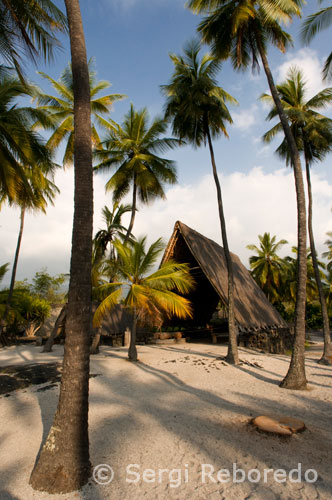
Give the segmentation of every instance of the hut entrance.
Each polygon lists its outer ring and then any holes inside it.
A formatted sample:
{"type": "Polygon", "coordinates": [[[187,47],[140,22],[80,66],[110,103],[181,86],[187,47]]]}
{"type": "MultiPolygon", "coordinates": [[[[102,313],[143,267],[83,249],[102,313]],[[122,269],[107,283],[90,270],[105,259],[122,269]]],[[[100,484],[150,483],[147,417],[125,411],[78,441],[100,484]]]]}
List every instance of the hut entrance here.
{"type": "MultiPolygon", "coordinates": [[[[187,226],[181,222],[177,221],[161,262],[166,262],[171,259],[189,264],[192,274],[196,281],[196,288],[187,297],[192,302],[193,310],[193,318],[187,321],[174,320],[167,325],[182,328],[187,336],[194,340],[228,340],[227,314],[228,274],[224,250],[220,245],[187,226]]],[[[289,327],[274,307],[269,302],[264,294],[240,260],[235,254],[231,253],[234,277],[234,312],[239,335],[238,340],[251,347],[257,346],[271,352],[282,352],[284,347],[289,340],[289,327]],[[264,337],[264,343],[261,338],[264,337]]]]}
{"type": "Polygon", "coordinates": [[[183,337],[190,341],[202,342],[211,342],[228,341],[228,335],[227,307],[218,294],[203,271],[197,260],[188,247],[184,240],[183,236],[179,233],[177,243],[173,249],[172,259],[181,262],[190,264],[191,273],[195,280],[195,288],[186,297],[191,301],[193,309],[193,318],[189,320],[180,320],[175,318],[164,323],[164,326],[175,330],[178,329],[182,331],[183,337]]]}

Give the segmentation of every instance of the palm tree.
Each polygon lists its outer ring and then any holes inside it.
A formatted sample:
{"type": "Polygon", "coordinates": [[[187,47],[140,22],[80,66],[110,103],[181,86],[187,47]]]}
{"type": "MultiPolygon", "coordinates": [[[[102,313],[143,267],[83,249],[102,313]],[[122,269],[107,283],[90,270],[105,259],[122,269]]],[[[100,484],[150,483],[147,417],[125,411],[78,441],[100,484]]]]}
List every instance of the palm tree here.
{"type": "MultiPolygon", "coordinates": [[[[298,150],[303,152],[306,169],[306,173],[308,196],[308,227],[310,246],[315,277],[318,289],[323,321],[324,343],[324,350],[323,357],[319,362],[328,363],[331,352],[331,343],[328,313],[317,259],[312,222],[313,214],[313,204],[310,169],[314,161],[322,161],[332,147],[332,120],[316,112],[332,102],[332,88],[326,88],[308,100],[306,98],[306,86],[302,72],[295,67],[289,70],[286,81],[277,86],[277,90],[286,113],[290,122],[292,132],[297,144],[298,150]]],[[[282,158],[286,158],[287,164],[292,163],[287,143],[284,139],[277,151],[282,158]]],[[[264,94],[261,98],[273,106],[267,118],[271,120],[278,115],[271,96],[264,94]]],[[[269,143],[277,132],[282,129],[280,122],[264,135],[264,140],[269,143]]]]}
{"type": "Polygon", "coordinates": [[[172,129],[174,134],[182,140],[188,140],[194,147],[198,147],[208,142],[214,180],[216,185],[219,215],[222,238],[228,272],[228,317],[229,339],[227,358],[230,363],[239,364],[239,359],[237,349],[237,336],[234,312],[233,271],[227,236],[221,189],[215,161],[212,139],[222,134],[227,137],[226,122],[232,123],[231,116],[227,107],[226,102],[236,103],[236,100],[217,85],[216,75],[221,66],[208,53],[199,61],[200,44],[194,40],[187,44],[184,50],[184,56],[170,55],[175,68],[171,81],[168,85],[161,86],[163,91],[167,97],[165,108],[165,118],[172,118],[172,129]]]}
{"type": "MultiPolygon", "coordinates": [[[[55,129],[49,139],[47,144],[51,149],[56,150],[62,142],[66,141],[66,147],[63,159],[63,165],[72,164],[74,152],[74,105],[73,82],[72,67],[70,63],[64,70],[58,81],[52,78],[43,72],[38,73],[49,81],[57,92],[58,96],[48,95],[37,89],[35,99],[40,109],[48,113],[53,120],[52,128],[55,129]]],[[[110,83],[106,81],[96,81],[96,73],[93,69],[93,58],[88,61],[89,71],[90,92],[91,100],[91,112],[94,122],[92,125],[92,142],[94,147],[99,146],[100,140],[96,125],[97,124],[103,127],[108,126],[108,122],[103,117],[109,113],[114,102],[126,98],[125,94],[111,94],[98,97],[98,93],[110,87],[110,83]]],[[[35,126],[39,126],[38,121],[35,126]]]]}
{"type": "Polygon", "coordinates": [[[326,288],[326,293],[328,309],[331,314],[332,296],[332,273],[331,268],[327,273],[325,286],[326,288]]]}
{"type": "Polygon", "coordinates": [[[93,182],[91,132],[91,114],[89,76],[81,14],[78,0],[65,0],[69,26],[73,80],[75,137],[74,142],[75,200],[69,287],[66,326],[66,337],[59,402],[53,423],[31,475],[30,482],[33,488],[51,493],[65,493],[79,489],[87,482],[91,471],[89,456],[88,420],[89,364],[91,313],[91,275],[93,208],[93,182]]]}
{"type": "Polygon", "coordinates": [[[265,232],[263,236],[259,234],[260,248],[253,244],[247,245],[247,249],[257,252],[257,255],[250,256],[249,261],[252,275],[267,296],[268,300],[273,303],[280,301],[280,292],[281,280],[285,265],[284,260],[277,255],[278,250],[284,245],[288,243],[287,241],[283,239],[276,242],[276,236],[271,237],[270,233],[265,232]]]}
{"type": "MultiPolygon", "coordinates": [[[[296,247],[292,247],[292,252],[296,255],[295,257],[287,256],[284,259],[284,272],[282,278],[282,287],[284,300],[295,304],[296,300],[297,276],[297,257],[298,251],[296,247]]],[[[312,256],[310,248],[307,248],[307,274],[306,293],[308,302],[316,299],[318,295],[318,289],[315,274],[312,256]]],[[[324,271],[325,267],[324,263],[317,261],[319,274],[321,279],[325,278],[324,271]]]]}
{"type": "Polygon", "coordinates": [[[246,68],[250,63],[253,70],[259,69],[259,57],[262,63],[273,99],[277,108],[279,116],[291,154],[295,181],[297,202],[299,265],[296,310],[294,344],[291,361],[287,375],[281,383],[281,387],[292,389],[305,389],[307,382],[305,372],[305,362],[304,353],[305,331],[306,277],[306,213],[304,184],[299,153],[274,83],[272,74],[267,57],[267,44],[270,42],[284,52],[291,41],[291,36],[282,29],[279,23],[291,21],[293,15],[300,16],[302,0],[188,0],[188,6],[196,13],[206,12],[208,14],[199,25],[198,29],[202,37],[203,41],[211,45],[213,55],[222,60],[231,58],[234,68],[238,70],[246,68]]]}
{"type": "Polygon", "coordinates": [[[9,263],[6,263],[0,266],[0,284],[4,276],[8,270],[9,263]]]}
{"type": "MultiPolygon", "coordinates": [[[[327,259],[329,261],[327,265],[327,269],[329,273],[330,272],[332,271],[332,239],[328,239],[327,239],[324,244],[328,246],[328,251],[324,252],[322,255],[322,257],[327,259]]],[[[332,238],[332,232],[327,232],[326,234],[331,238],[332,238]]]]}
{"type": "Polygon", "coordinates": [[[31,107],[23,107],[18,105],[18,100],[23,97],[32,96],[33,89],[26,84],[24,85],[16,78],[4,76],[0,78],[0,198],[6,198],[9,202],[16,199],[19,192],[23,189],[32,195],[31,186],[26,176],[27,171],[25,167],[33,162],[39,162],[42,157],[45,161],[45,148],[42,144],[39,135],[31,130],[32,124],[37,119],[45,126],[49,124],[48,118],[44,112],[35,109],[31,107]]]}
{"type": "Polygon", "coordinates": [[[175,166],[173,161],[157,156],[159,152],[174,148],[178,143],[177,139],[160,137],[167,130],[167,121],[157,116],[149,127],[148,122],[148,112],[146,108],[136,111],[132,103],[129,112],[125,115],[123,124],[121,126],[113,122],[109,123],[108,137],[101,143],[101,147],[96,152],[96,158],[101,161],[94,169],[98,171],[107,171],[111,168],[116,168],[115,172],[106,184],[106,191],[113,191],[113,201],[118,202],[126,196],[132,186],[132,206],[131,217],[125,239],[126,242],[132,233],[137,207],[137,198],[143,203],[148,203],[158,197],[165,199],[164,183],[174,184],[177,180],[175,166]]]}
{"type": "Polygon", "coordinates": [[[146,236],[133,242],[128,242],[124,246],[118,239],[114,242],[119,258],[118,272],[120,281],[112,283],[105,283],[99,287],[100,296],[103,300],[95,312],[93,323],[95,327],[100,326],[103,318],[108,311],[123,298],[122,303],[131,310],[133,318],[130,344],[128,355],[130,360],[137,361],[136,337],[137,320],[146,316],[157,316],[162,313],[169,317],[176,316],[180,318],[192,317],[190,301],[177,293],[186,294],[193,288],[194,281],[190,274],[188,264],[181,264],[171,261],[161,265],[157,271],[148,274],[154,266],[164,246],[161,239],[156,240],[146,251],[146,236]]]}
{"type": "MultiPolygon", "coordinates": [[[[3,329],[5,325],[10,308],[13,295],[14,288],[19,255],[24,226],[25,214],[27,210],[35,211],[39,210],[46,213],[47,202],[53,203],[55,196],[59,191],[57,187],[49,177],[53,178],[54,170],[54,166],[51,161],[47,148],[43,151],[41,146],[38,152],[39,158],[39,162],[44,161],[44,165],[34,163],[28,167],[24,167],[26,178],[29,184],[29,190],[23,184],[20,190],[16,194],[15,200],[9,199],[9,204],[12,205],[14,204],[20,206],[20,225],[15,255],[12,270],[9,290],[3,315],[0,324],[0,336],[2,336],[3,329]],[[44,160],[39,157],[42,155],[44,156],[44,160]]],[[[4,196],[2,201],[6,200],[4,196]]]]}
{"type": "MultiPolygon", "coordinates": [[[[303,26],[302,33],[302,38],[304,42],[309,43],[314,37],[318,32],[329,27],[332,23],[332,6],[324,8],[313,14],[308,16],[303,26]]],[[[323,70],[323,76],[324,80],[332,77],[332,51],[325,62],[323,70]]],[[[319,0],[321,4],[323,0],[319,0]]]]}
{"type": "MultiPolygon", "coordinates": [[[[4,276],[8,270],[9,264],[10,263],[6,263],[0,266],[0,285],[2,281],[4,276]]],[[[7,344],[7,340],[3,333],[4,332],[0,333],[0,341],[3,346],[4,346],[7,344]]]]}
{"type": "Polygon", "coordinates": [[[108,245],[109,247],[109,260],[115,260],[115,252],[112,244],[115,239],[121,239],[122,241],[125,239],[126,229],[121,222],[122,216],[126,213],[131,211],[131,205],[125,205],[115,202],[113,204],[112,211],[106,206],[102,209],[103,219],[106,225],[106,229],[102,229],[97,232],[93,240],[93,261],[97,262],[106,255],[108,245]]]}
{"type": "MultiPolygon", "coordinates": [[[[67,31],[67,21],[65,16],[56,6],[51,0],[0,0],[0,55],[3,62],[15,67],[20,79],[23,79],[22,74],[22,61],[30,60],[34,61],[41,56],[45,60],[52,59],[54,48],[59,47],[60,44],[56,37],[56,33],[62,33],[67,31]]],[[[0,69],[4,67],[0,62],[0,69]]]]}
{"type": "Polygon", "coordinates": [[[43,112],[29,107],[19,107],[14,99],[24,96],[31,95],[32,89],[27,85],[23,85],[19,80],[5,77],[0,82],[0,156],[1,160],[0,175],[0,204],[7,201],[10,205],[14,204],[21,208],[21,221],[19,234],[12,272],[11,282],[5,309],[0,322],[0,335],[5,325],[12,299],[19,253],[23,230],[25,211],[28,209],[45,211],[47,200],[53,202],[57,189],[52,181],[55,167],[49,150],[40,136],[31,130],[32,123],[38,117],[42,124],[49,122],[43,112]]]}

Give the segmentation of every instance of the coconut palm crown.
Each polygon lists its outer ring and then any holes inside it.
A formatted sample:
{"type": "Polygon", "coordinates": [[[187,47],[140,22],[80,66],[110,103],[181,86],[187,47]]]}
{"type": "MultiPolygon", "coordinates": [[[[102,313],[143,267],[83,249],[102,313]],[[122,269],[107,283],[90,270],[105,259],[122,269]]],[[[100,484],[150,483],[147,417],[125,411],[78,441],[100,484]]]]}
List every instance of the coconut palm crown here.
{"type": "Polygon", "coordinates": [[[96,160],[100,162],[95,167],[95,171],[104,172],[115,168],[115,172],[106,183],[106,191],[113,191],[113,202],[118,202],[124,198],[132,187],[132,213],[126,236],[127,240],[132,232],[138,200],[146,204],[158,197],[164,199],[166,198],[164,187],[165,183],[173,184],[177,182],[176,170],[174,161],[161,157],[159,153],[175,147],[179,144],[178,139],[161,137],[167,131],[167,121],[157,115],[149,125],[149,117],[147,109],[136,110],[132,104],[129,111],[125,116],[122,126],[110,121],[108,134],[95,153],[96,160]]]}
{"type": "MultiPolygon", "coordinates": [[[[330,6],[320,10],[312,15],[308,16],[303,26],[302,33],[302,38],[304,42],[308,43],[315,37],[317,33],[323,30],[328,28],[332,23],[332,6],[330,6]]],[[[327,58],[324,65],[323,72],[323,79],[330,79],[332,76],[332,51],[327,58]]],[[[320,4],[324,0],[319,0],[320,4]]]]}
{"type": "Polygon", "coordinates": [[[63,12],[50,0],[0,0],[0,69],[5,68],[4,64],[14,66],[21,79],[23,79],[22,70],[23,62],[27,60],[34,61],[41,56],[45,60],[52,59],[54,49],[60,47],[60,43],[56,37],[56,34],[67,32],[67,19],[63,12]]]}
{"type": "Polygon", "coordinates": [[[221,65],[208,53],[199,60],[200,43],[196,40],[192,40],[184,47],[184,56],[171,54],[170,57],[174,65],[174,70],[170,84],[161,86],[163,92],[166,96],[165,117],[172,119],[172,132],[182,140],[187,140],[195,147],[199,147],[206,142],[208,133],[214,138],[222,134],[228,137],[225,122],[232,123],[232,119],[226,103],[238,104],[236,99],[226,92],[222,87],[218,86],[216,77],[221,65]]]}
{"type": "Polygon", "coordinates": [[[277,253],[280,248],[289,242],[284,239],[276,241],[276,236],[271,237],[270,233],[265,232],[264,235],[259,235],[260,246],[258,247],[253,244],[247,245],[247,249],[256,252],[256,255],[249,256],[249,261],[252,275],[265,293],[270,301],[273,302],[277,301],[279,298],[278,288],[280,287],[281,283],[282,274],[284,270],[285,266],[283,259],[279,257],[277,253]]]}
{"type": "Polygon", "coordinates": [[[179,294],[186,294],[194,287],[194,281],[189,271],[189,265],[172,261],[162,264],[157,271],[151,272],[160,254],[164,248],[161,238],[157,239],[146,251],[146,237],[141,237],[137,241],[127,242],[124,246],[118,239],[114,243],[118,256],[118,269],[119,282],[105,283],[99,287],[99,295],[102,300],[94,315],[93,323],[95,327],[99,326],[106,313],[120,301],[133,312],[133,320],[129,353],[129,359],[137,360],[137,355],[135,343],[137,320],[143,316],[150,316],[162,313],[169,317],[175,316],[181,318],[192,317],[192,312],[189,300],[179,294]]]}
{"type": "MultiPolygon", "coordinates": [[[[73,163],[74,145],[74,103],[73,84],[72,67],[69,63],[60,76],[59,80],[55,80],[43,72],[38,72],[42,77],[49,81],[57,92],[58,96],[47,94],[40,90],[36,90],[35,100],[41,110],[47,111],[53,120],[53,132],[47,143],[51,149],[56,150],[63,141],[66,141],[66,147],[63,159],[64,165],[73,163]]],[[[92,139],[93,146],[95,147],[100,143],[100,139],[97,126],[107,127],[108,123],[105,118],[110,112],[114,102],[126,98],[125,94],[110,94],[98,97],[98,93],[110,87],[110,83],[106,81],[96,81],[96,73],[93,69],[94,60],[90,59],[88,64],[89,70],[90,95],[91,99],[91,113],[93,120],[91,127],[92,139]]],[[[39,125],[38,121],[35,126],[39,125]]]]}

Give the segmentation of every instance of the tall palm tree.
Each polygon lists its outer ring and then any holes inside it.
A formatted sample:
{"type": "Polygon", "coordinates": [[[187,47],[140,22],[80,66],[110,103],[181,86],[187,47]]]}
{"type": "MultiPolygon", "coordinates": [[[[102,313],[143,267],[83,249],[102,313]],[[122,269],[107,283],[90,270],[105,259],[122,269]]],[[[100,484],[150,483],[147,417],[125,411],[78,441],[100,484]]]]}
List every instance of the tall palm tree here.
{"type": "MultiPolygon", "coordinates": [[[[38,73],[49,81],[57,92],[58,96],[46,94],[41,91],[36,89],[36,94],[35,99],[40,109],[48,113],[53,120],[52,127],[54,130],[47,143],[51,149],[56,150],[62,142],[66,142],[66,146],[63,159],[63,165],[72,164],[74,151],[74,103],[73,82],[72,67],[70,63],[64,70],[58,81],[52,78],[43,72],[38,73]]],[[[92,142],[94,147],[100,144],[100,140],[96,125],[104,127],[109,125],[103,116],[108,115],[114,102],[126,98],[125,94],[110,94],[103,96],[97,96],[100,92],[110,87],[110,83],[106,81],[96,81],[96,73],[93,69],[93,58],[88,61],[89,71],[90,92],[91,102],[91,113],[93,118],[92,129],[92,142]]],[[[39,125],[37,121],[36,126],[39,125]]]]}
{"type": "Polygon", "coordinates": [[[121,220],[123,215],[128,212],[131,212],[131,205],[125,205],[115,202],[113,204],[112,211],[105,205],[102,210],[103,218],[106,225],[106,229],[100,229],[95,235],[93,241],[93,261],[98,261],[106,255],[107,248],[109,247],[109,259],[114,261],[115,255],[114,248],[112,244],[115,239],[119,239],[123,241],[125,239],[126,229],[121,220]]]}
{"type": "Polygon", "coordinates": [[[103,299],[95,313],[93,323],[95,327],[99,326],[104,316],[115,304],[119,303],[124,293],[122,304],[131,310],[133,318],[130,344],[128,354],[130,360],[137,361],[136,337],[137,321],[144,316],[156,316],[161,313],[169,317],[176,316],[180,318],[192,317],[190,301],[177,293],[186,294],[193,288],[194,282],[190,274],[188,264],[182,264],[171,261],[161,265],[159,269],[151,274],[148,274],[154,266],[164,246],[161,239],[156,240],[146,251],[146,236],[138,240],[124,245],[118,240],[114,242],[119,258],[118,272],[120,281],[112,283],[105,283],[99,287],[100,297],[103,299]]]}
{"type": "Polygon", "coordinates": [[[288,243],[285,239],[276,241],[276,236],[271,237],[270,233],[265,232],[263,236],[259,234],[260,246],[258,247],[253,244],[247,245],[247,249],[257,252],[257,255],[250,256],[249,261],[252,275],[267,296],[268,300],[273,303],[280,300],[280,292],[281,280],[285,264],[283,259],[278,256],[277,252],[282,246],[288,243]]]}
{"type": "MultiPolygon", "coordinates": [[[[329,320],[317,258],[314,237],[312,220],[313,216],[313,204],[310,169],[314,161],[322,161],[326,155],[332,150],[332,121],[317,112],[332,102],[332,88],[327,88],[307,100],[306,95],[306,85],[302,72],[294,66],[289,72],[286,80],[277,86],[281,101],[290,123],[292,132],[297,144],[298,150],[303,153],[306,169],[306,173],[308,197],[308,227],[310,246],[315,277],[319,294],[323,320],[324,344],[324,350],[323,355],[319,362],[327,364],[331,355],[331,342],[329,320]]],[[[291,163],[288,145],[285,138],[277,150],[281,157],[286,159],[286,163],[291,163]]],[[[261,99],[270,104],[272,108],[267,118],[270,120],[277,116],[277,111],[271,96],[264,94],[261,99]]],[[[264,140],[269,143],[277,132],[282,129],[280,122],[264,135],[264,140]]]]}
{"type": "Polygon", "coordinates": [[[65,16],[57,6],[50,0],[0,0],[0,59],[1,57],[0,67],[3,68],[3,62],[15,67],[18,74],[22,80],[22,62],[28,60],[35,60],[41,56],[45,60],[52,58],[54,48],[61,46],[55,35],[59,33],[67,32],[67,21],[65,16]]]}
{"type": "Polygon", "coordinates": [[[158,153],[175,147],[178,143],[178,139],[161,137],[167,130],[167,122],[159,116],[155,118],[150,126],[148,112],[146,108],[136,111],[131,103],[130,111],[125,115],[122,126],[110,121],[108,135],[102,143],[100,148],[96,152],[96,158],[101,162],[95,167],[96,171],[108,171],[115,167],[115,172],[106,184],[106,191],[113,191],[113,202],[119,202],[132,189],[132,205],[131,218],[125,238],[126,242],[132,233],[137,207],[138,198],[142,203],[148,203],[158,197],[165,199],[164,183],[174,184],[177,180],[175,166],[173,161],[160,157],[158,153]]]}
{"type": "MultiPolygon", "coordinates": [[[[332,270],[332,239],[328,239],[327,239],[324,244],[328,246],[328,251],[324,252],[322,255],[322,257],[327,259],[329,261],[327,265],[327,269],[330,273],[332,270]]],[[[328,232],[325,234],[331,238],[332,238],[332,232],[328,232]]]]}
{"type": "Polygon", "coordinates": [[[300,156],[277,91],[267,57],[267,46],[270,42],[284,52],[291,41],[291,36],[282,29],[279,23],[291,21],[293,16],[300,16],[303,0],[188,0],[187,6],[197,13],[206,12],[208,16],[203,19],[198,28],[204,42],[209,43],[212,48],[213,55],[222,60],[231,58],[234,68],[238,70],[246,68],[251,64],[253,70],[259,69],[259,58],[262,63],[273,99],[275,103],[292,158],[296,189],[298,228],[299,267],[295,321],[294,343],[291,361],[287,375],[281,383],[281,387],[292,389],[305,389],[307,382],[305,372],[305,362],[304,353],[305,331],[306,277],[306,211],[304,185],[301,166],[300,156]]]}
{"type": "MultiPolygon", "coordinates": [[[[304,23],[302,31],[302,38],[304,42],[308,43],[315,37],[317,33],[324,29],[328,28],[332,23],[332,6],[324,8],[313,14],[307,17],[306,21],[304,23]]],[[[323,78],[328,79],[332,77],[332,51],[327,58],[324,65],[323,72],[323,78]]],[[[324,0],[319,0],[320,4],[324,0]]]]}
{"type": "Polygon", "coordinates": [[[226,129],[226,122],[232,123],[232,119],[227,107],[226,102],[236,103],[236,100],[217,85],[216,76],[220,66],[211,55],[206,54],[199,61],[199,53],[200,47],[199,42],[193,40],[187,44],[184,50],[184,56],[170,55],[171,59],[174,65],[174,71],[170,84],[162,86],[163,91],[167,97],[165,108],[165,118],[172,118],[172,129],[174,134],[180,138],[189,141],[194,147],[198,147],[207,141],[210,153],[214,181],[216,186],[220,224],[223,244],[228,272],[228,318],[229,340],[227,358],[230,363],[238,364],[239,360],[237,348],[237,336],[234,312],[234,284],[233,271],[227,236],[221,189],[215,161],[212,139],[221,135],[228,137],[226,129]]]}
{"type": "MultiPolygon", "coordinates": [[[[25,176],[28,181],[28,190],[23,183],[21,189],[17,192],[14,200],[9,198],[9,205],[16,205],[20,207],[20,225],[17,243],[12,270],[9,290],[3,315],[0,322],[0,335],[1,337],[10,309],[13,295],[20,249],[23,233],[25,216],[26,212],[30,210],[34,212],[39,210],[46,213],[47,202],[53,203],[55,196],[59,191],[53,181],[53,177],[55,165],[52,164],[50,154],[46,147],[43,151],[42,144],[39,150],[38,155],[39,165],[31,161],[30,166],[23,167],[25,171],[25,176]]],[[[33,160],[37,160],[35,154],[33,160]]],[[[4,196],[2,201],[7,200],[4,196]]]]}
{"type": "Polygon", "coordinates": [[[84,35],[79,0],[65,0],[69,26],[73,80],[74,106],[74,122],[75,132],[74,143],[75,199],[70,276],[66,322],[66,337],[59,402],[53,423],[31,475],[30,482],[33,488],[51,493],[65,493],[80,489],[88,480],[91,470],[89,455],[88,420],[89,366],[91,311],[91,275],[93,208],[93,182],[91,132],[91,114],[89,76],[84,35]]]}

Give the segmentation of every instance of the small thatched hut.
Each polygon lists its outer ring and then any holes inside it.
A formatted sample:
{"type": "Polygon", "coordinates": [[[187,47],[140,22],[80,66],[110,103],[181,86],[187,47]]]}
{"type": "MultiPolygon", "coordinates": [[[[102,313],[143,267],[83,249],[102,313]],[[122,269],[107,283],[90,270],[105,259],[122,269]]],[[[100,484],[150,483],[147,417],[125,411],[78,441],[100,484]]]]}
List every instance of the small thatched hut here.
{"type": "MultiPolygon", "coordinates": [[[[173,259],[179,262],[189,263],[193,275],[196,281],[196,287],[188,298],[192,301],[194,313],[192,326],[203,326],[208,324],[219,303],[227,308],[227,278],[228,272],[223,248],[215,242],[187,226],[178,220],[174,225],[174,230],[163,256],[162,262],[173,259]]],[[[235,317],[239,334],[239,341],[250,347],[257,347],[270,352],[283,352],[285,347],[289,347],[291,339],[290,332],[287,324],[269,301],[236,255],[232,253],[234,280],[235,317]]]]}

